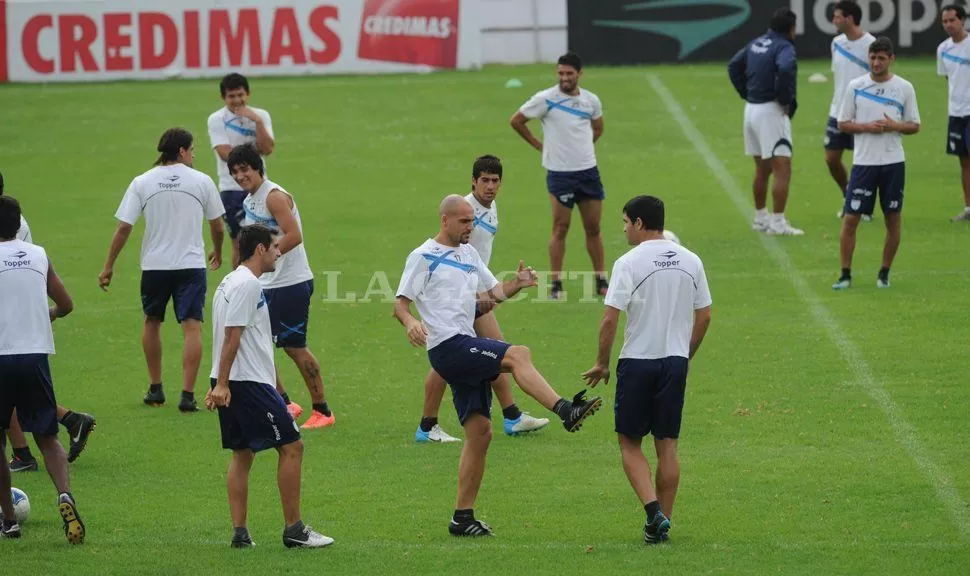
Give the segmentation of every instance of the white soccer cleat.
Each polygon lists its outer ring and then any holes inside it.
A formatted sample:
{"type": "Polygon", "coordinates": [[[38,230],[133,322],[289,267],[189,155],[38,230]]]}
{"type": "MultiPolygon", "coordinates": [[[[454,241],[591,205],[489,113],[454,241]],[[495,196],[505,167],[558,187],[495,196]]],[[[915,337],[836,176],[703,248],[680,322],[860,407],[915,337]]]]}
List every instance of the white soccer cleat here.
{"type": "Polygon", "coordinates": [[[533,417],[527,413],[521,413],[520,417],[514,420],[504,419],[504,430],[507,435],[514,436],[526,433],[537,431],[545,427],[549,423],[549,419],[545,418],[537,418],[533,417]]]}
{"type": "Polygon", "coordinates": [[[420,443],[443,443],[462,442],[459,438],[454,437],[445,432],[438,424],[435,424],[430,431],[426,432],[422,430],[419,426],[415,434],[416,441],[420,443]]]}
{"type": "Polygon", "coordinates": [[[297,536],[288,536],[284,533],[283,540],[284,545],[288,548],[321,548],[329,546],[334,543],[334,539],[317,532],[308,526],[304,526],[304,530],[297,536]]]}
{"type": "Polygon", "coordinates": [[[769,227],[769,216],[765,215],[764,216],[760,216],[756,214],[751,226],[754,231],[763,233],[768,231],[769,227]]]}
{"type": "Polygon", "coordinates": [[[791,225],[786,218],[783,217],[779,220],[772,221],[765,233],[769,235],[784,236],[800,236],[804,235],[804,231],[793,227],[791,225]]]}

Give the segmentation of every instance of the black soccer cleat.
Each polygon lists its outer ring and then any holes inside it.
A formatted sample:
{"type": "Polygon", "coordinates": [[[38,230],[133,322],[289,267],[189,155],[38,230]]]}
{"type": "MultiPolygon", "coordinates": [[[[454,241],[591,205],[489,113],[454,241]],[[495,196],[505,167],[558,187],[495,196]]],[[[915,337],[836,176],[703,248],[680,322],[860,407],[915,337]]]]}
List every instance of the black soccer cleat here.
{"type": "Polygon", "coordinates": [[[165,404],[165,396],[164,392],[161,388],[156,392],[152,392],[151,387],[144,397],[143,402],[147,405],[156,407],[161,406],[165,404]]]}
{"type": "Polygon", "coordinates": [[[0,538],[16,539],[21,538],[21,529],[19,523],[15,520],[9,523],[4,520],[2,514],[0,514],[0,538]]]}
{"type": "Polygon", "coordinates": [[[572,407],[569,411],[567,417],[563,419],[563,424],[566,430],[570,432],[574,432],[580,429],[584,420],[589,416],[595,413],[602,405],[602,398],[599,396],[595,396],[587,400],[585,397],[586,390],[585,389],[573,396],[572,403],[572,407]]]}
{"type": "Polygon", "coordinates": [[[83,543],[85,536],[85,527],[81,519],[77,510],[76,504],[71,496],[66,493],[62,493],[58,499],[58,508],[64,524],[64,529],[65,535],[69,543],[74,545],[83,543]]]}
{"type": "Polygon", "coordinates": [[[18,456],[14,455],[9,462],[9,467],[12,472],[22,472],[37,471],[39,467],[38,462],[35,458],[31,457],[30,459],[22,459],[18,456]]]}
{"type": "Polygon", "coordinates": [[[198,412],[199,410],[196,400],[193,398],[188,398],[183,396],[180,400],[178,408],[180,412],[187,413],[198,412]]]}
{"type": "Polygon", "coordinates": [[[68,428],[70,443],[68,457],[68,462],[73,463],[80,455],[85,448],[88,440],[89,435],[93,432],[96,426],[96,420],[94,416],[86,413],[75,413],[78,417],[74,425],[68,428]]]}
{"type": "Polygon", "coordinates": [[[256,545],[248,534],[243,538],[233,538],[230,545],[234,549],[252,548],[256,546],[256,545]]]}
{"type": "Polygon", "coordinates": [[[454,536],[461,537],[481,537],[494,536],[494,534],[489,526],[483,521],[474,519],[457,522],[452,518],[449,527],[449,533],[454,536]]]}
{"type": "Polygon", "coordinates": [[[658,512],[652,521],[644,525],[644,541],[648,544],[655,544],[665,542],[669,539],[668,532],[670,528],[670,522],[662,512],[658,512]]]}

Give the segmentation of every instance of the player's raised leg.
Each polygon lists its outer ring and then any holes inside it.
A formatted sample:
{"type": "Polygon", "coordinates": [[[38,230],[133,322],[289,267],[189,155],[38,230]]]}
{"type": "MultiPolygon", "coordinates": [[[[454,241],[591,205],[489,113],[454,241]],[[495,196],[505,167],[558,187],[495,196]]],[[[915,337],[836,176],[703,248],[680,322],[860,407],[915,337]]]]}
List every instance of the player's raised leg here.
{"type": "Polygon", "coordinates": [[[302,428],[307,429],[320,428],[330,426],[335,423],[335,419],[326,401],[321,366],[313,354],[305,347],[285,347],[284,351],[297,366],[311,395],[312,409],[311,417],[303,424],[302,428]]]}
{"type": "Polygon", "coordinates": [[[289,414],[296,420],[303,414],[303,408],[299,404],[292,401],[286,391],[279,371],[279,367],[275,366],[275,372],[276,382],[275,386],[278,393],[279,393],[287,407],[289,414]]]}

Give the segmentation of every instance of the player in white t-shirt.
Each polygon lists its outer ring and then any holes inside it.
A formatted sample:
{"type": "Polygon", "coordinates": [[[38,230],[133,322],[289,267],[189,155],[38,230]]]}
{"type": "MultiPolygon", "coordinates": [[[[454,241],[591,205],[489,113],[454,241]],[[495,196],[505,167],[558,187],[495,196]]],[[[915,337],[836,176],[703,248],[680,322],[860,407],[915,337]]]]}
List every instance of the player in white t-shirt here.
{"type": "Polygon", "coordinates": [[[605,194],[598,169],[594,145],[603,134],[604,126],[602,103],[594,93],[580,88],[579,83],[582,77],[582,64],[579,56],[570,52],[558,58],[557,70],[559,81],[557,85],[536,93],[511,118],[511,126],[527,142],[542,153],[542,165],[547,171],[547,186],[553,219],[553,230],[549,245],[552,284],[549,297],[556,299],[562,298],[563,290],[561,275],[573,205],[578,204],[586,236],[586,245],[596,276],[597,292],[604,296],[609,286],[606,279],[604,249],[600,232],[602,205],[605,194]],[[540,142],[528,128],[527,121],[537,118],[541,121],[544,139],[540,142]]]}
{"type": "MultiPolygon", "coordinates": [[[[485,266],[489,265],[493,242],[499,226],[496,198],[502,183],[503,167],[499,158],[490,154],[476,158],[472,168],[472,192],[464,197],[474,208],[473,228],[468,243],[477,250],[485,266]]],[[[415,436],[417,442],[456,442],[460,440],[446,433],[438,423],[438,414],[447,383],[438,373],[431,369],[425,381],[425,390],[423,415],[415,436]]],[[[520,411],[515,402],[508,377],[501,373],[492,383],[492,388],[499,400],[503,415],[503,427],[506,434],[514,436],[539,430],[548,424],[548,418],[536,418],[520,411]]],[[[476,311],[474,326],[476,336],[498,340],[504,339],[494,314],[480,307],[476,311]]]]}
{"type": "Polygon", "coordinates": [[[886,37],[881,36],[869,46],[870,74],[853,80],[847,88],[838,117],[839,131],[855,135],[853,166],[846,192],[840,242],[841,275],[832,288],[839,290],[851,287],[851,265],[856,243],[856,230],[862,216],[872,214],[878,197],[885,217],[886,233],[881,266],[877,278],[877,288],[889,288],[889,272],[900,242],[905,176],[905,156],[901,136],[918,133],[920,126],[920,118],[914,88],[909,82],[891,72],[891,66],[895,59],[893,43],[886,37]]]}
{"type": "Polygon", "coordinates": [[[258,224],[242,229],[239,237],[241,264],[223,279],[213,296],[213,345],[210,389],[205,398],[206,408],[218,410],[223,447],[232,451],[227,481],[229,506],[234,532],[231,542],[232,548],[248,548],[254,546],[246,524],[249,474],[257,452],[271,448],[278,452],[278,482],[284,518],[283,544],[287,547],[319,548],[333,544],[333,539],[316,532],[303,524],[300,511],[300,493],[303,446],[298,427],[275,389],[275,372],[273,338],[267,302],[260,279],[262,275],[274,271],[280,257],[280,239],[265,225],[258,224]]]}
{"type": "Polygon", "coordinates": [[[275,146],[275,139],[270,114],[265,110],[249,106],[250,88],[247,77],[237,73],[230,73],[220,80],[220,93],[225,106],[212,113],[207,121],[209,139],[216,158],[220,194],[225,210],[225,218],[232,244],[232,266],[238,265],[238,243],[236,239],[245,216],[242,205],[246,192],[242,190],[232,177],[226,163],[230,152],[234,147],[245,144],[253,144],[263,157],[265,167],[265,157],[271,155],[275,146]]]}
{"type": "MultiPolygon", "coordinates": [[[[833,96],[829,111],[824,141],[825,159],[831,175],[839,188],[839,192],[844,204],[845,189],[848,183],[848,177],[842,158],[844,150],[853,150],[853,136],[840,132],[837,125],[837,118],[845,92],[849,82],[869,72],[868,55],[868,47],[875,40],[874,36],[861,28],[862,12],[860,5],[851,0],[842,0],[836,4],[832,23],[841,33],[831,41],[831,68],[834,78],[834,87],[833,96]]],[[[841,209],[837,216],[842,217],[841,209]]]]}
{"type": "Polygon", "coordinates": [[[492,275],[476,250],[468,244],[474,222],[474,210],[466,199],[458,195],[449,195],[439,205],[441,226],[437,234],[409,254],[397,293],[394,315],[405,328],[408,339],[413,346],[426,346],[432,368],[446,380],[452,389],[455,408],[466,436],[459,467],[457,506],[448,531],[455,536],[492,536],[489,526],[474,517],[473,507],[484,475],[486,456],[491,437],[490,414],[492,391],[490,383],[501,373],[511,373],[521,389],[559,416],[568,431],[573,432],[580,428],[584,420],[602,405],[601,397],[584,398],[585,390],[569,401],[559,396],[535,368],[528,348],[477,336],[473,324],[478,301],[493,306],[514,296],[523,289],[537,284],[537,273],[520,263],[515,277],[502,284],[492,275]],[[411,302],[416,304],[421,320],[416,319],[411,312],[411,302]]]}
{"type": "Polygon", "coordinates": [[[169,300],[173,301],[176,320],[181,324],[184,336],[182,377],[184,382],[178,410],[185,412],[198,411],[194,391],[202,354],[201,326],[206,296],[206,256],[202,228],[203,219],[208,221],[213,244],[208,260],[211,270],[219,269],[222,259],[223,225],[221,220],[224,210],[214,183],[209,176],[192,168],[194,157],[193,136],[182,128],[171,128],[162,135],[157,148],[161,153],[154,167],[132,181],[115,215],[119,222],[110,245],[109,254],[99,278],[100,287],[106,291],[112,281],[115,262],[126,243],[136,222],[144,215],[146,223],[141,252],[141,299],[145,320],[142,342],[150,380],[150,387],[143,400],[146,405],[159,406],[165,403],[162,381],[162,357],[161,326],[169,300]]]}
{"type": "MultiPolygon", "coordinates": [[[[302,425],[305,430],[332,426],[336,420],[326,401],[320,364],[307,346],[307,336],[311,299],[314,289],[313,274],[306,255],[301,217],[294,198],[281,186],[265,178],[260,154],[253,145],[242,145],[232,149],[227,162],[234,179],[247,194],[243,204],[246,215],[243,226],[262,223],[281,234],[280,247],[282,255],[274,272],[265,274],[259,279],[264,289],[271,319],[273,338],[278,348],[282,348],[299,370],[311,395],[312,411],[310,418],[302,425]]],[[[277,372],[276,388],[286,401],[291,414],[296,419],[302,412],[302,407],[290,401],[277,372]]]]}
{"type": "MultiPolygon", "coordinates": [[[[15,411],[22,429],[33,434],[35,441],[44,455],[49,474],[58,493],[58,509],[64,523],[65,534],[70,544],[80,544],[84,540],[85,530],[71,492],[67,456],[57,437],[58,427],[57,408],[48,358],[55,352],[51,323],[73,311],[72,299],[51,265],[44,248],[15,238],[20,227],[21,210],[18,202],[10,197],[0,195],[0,292],[3,304],[0,308],[0,432],[9,428],[15,411]],[[49,306],[48,299],[55,301],[53,306],[49,306]]],[[[12,502],[10,472],[6,458],[5,443],[0,438],[0,538],[19,538],[21,533],[12,502]]]]}
{"type": "Polygon", "coordinates": [[[953,4],[942,7],[941,22],[949,37],[938,46],[937,53],[937,62],[938,74],[948,78],[948,107],[947,154],[958,156],[961,172],[961,181],[965,206],[964,210],[951,220],[956,221],[970,221],[970,42],[965,25],[966,17],[966,8],[953,4]]]}
{"type": "Polygon", "coordinates": [[[600,330],[597,362],[583,375],[591,387],[610,378],[609,363],[621,310],[627,314],[624,342],[617,365],[615,424],[625,472],[648,515],[643,534],[647,543],[665,542],[680,477],[680,470],[676,451],[681,425],[689,361],[700,347],[711,320],[711,297],[703,265],[699,257],[680,245],[664,238],[664,204],[659,198],[639,195],[627,202],[623,210],[624,231],[627,240],[634,248],[618,259],[613,268],[610,290],[605,300],[605,311],[600,330]],[[642,438],[653,434],[657,458],[656,489],[651,481],[651,469],[642,447],[642,438]]]}

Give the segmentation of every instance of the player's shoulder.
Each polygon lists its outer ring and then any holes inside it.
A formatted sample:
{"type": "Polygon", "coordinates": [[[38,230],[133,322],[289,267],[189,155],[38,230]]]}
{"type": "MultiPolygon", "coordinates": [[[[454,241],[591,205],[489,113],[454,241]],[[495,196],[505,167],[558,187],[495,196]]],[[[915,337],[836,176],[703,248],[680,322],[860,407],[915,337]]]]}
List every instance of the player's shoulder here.
{"type": "Polygon", "coordinates": [[[861,38],[861,41],[866,47],[876,41],[876,36],[869,32],[865,32],[861,38]]]}
{"type": "Polygon", "coordinates": [[[542,89],[535,93],[534,97],[544,97],[546,98],[551,97],[559,93],[559,85],[555,85],[550,87],[542,89]]]}
{"type": "Polygon", "coordinates": [[[249,107],[252,111],[261,117],[265,119],[270,119],[270,114],[266,109],[250,106],[249,107]]]}
{"type": "Polygon", "coordinates": [[[952,47],[954,43],[951,38],[948,37],[942,41],[938,46],[937,51],[938,54],[952,47]]]}
{"type": "Polygon", "coordinates": [[[915,93],[915,89],[912,83],[903,77],[894,74],[893,81],[900,87],[905,90],[911,91],[915,93]]]}
{"type": "Polygon", "coordinates": [[[209,123],[213,123],[215,121],[221,121],[224,116],[229,113],[228,108],[224,106],[209,114],[208,121],[209,123]]]}
{"type": "Polygon", "coordinates": [[[839,44],[839,45],[843,44],[847,42],[847,37],[844,33],[836,36],[831,40],[831,45],[834,51],[835,45],[839,44]]]}
{"type": "Polygon", "coordinates": [[[592,101],[599,102],[600,100],[597,94],[585,88],[581,88],[580,93],[581,97],[592,101]]]}
{"type": "Polygon", "coordinates": [[[868,74],[866,74],[853,79],[847,84],[848,88],[857,89],[862,86],[866,85],[871,82],[871,80],[868,74]]]}
{"type": "Polygon", "coordinates": [[[429,238],[424,241],[410,252],[408,258],[421,258],[424,254],[440,252],[440,248],[434,240],[429,238]]]}

